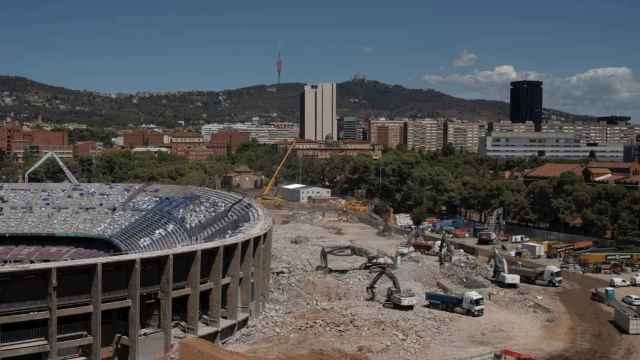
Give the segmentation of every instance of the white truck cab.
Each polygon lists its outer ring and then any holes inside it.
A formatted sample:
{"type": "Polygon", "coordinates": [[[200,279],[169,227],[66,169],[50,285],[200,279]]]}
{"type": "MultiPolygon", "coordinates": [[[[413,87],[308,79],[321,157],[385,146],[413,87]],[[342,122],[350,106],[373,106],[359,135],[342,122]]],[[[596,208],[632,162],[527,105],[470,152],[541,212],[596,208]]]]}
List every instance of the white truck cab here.
{"type": "Polygon", "coordinates": [[[462,307],[466,312],[471,314],[475,316],[482,316],[484,313],[484,298],[478,292],[474,291],[469,291],[464,293],[463,298],[463,302],[462,307]]]}
{"type": "Polygon", "coordinates": [[[633,274],[630,279],[630,285],[633,286],[640,286],[640,273],[636,274],[633,274]]]}
{"type": "Polygon", "coordinates": [[[561,285],[562,281],[562,273],[560,268],[556,266],[550,265],[545,267],[544,273],[543,278],[544,276],[544,280],[547,285],[559,287],[561,285]]]}

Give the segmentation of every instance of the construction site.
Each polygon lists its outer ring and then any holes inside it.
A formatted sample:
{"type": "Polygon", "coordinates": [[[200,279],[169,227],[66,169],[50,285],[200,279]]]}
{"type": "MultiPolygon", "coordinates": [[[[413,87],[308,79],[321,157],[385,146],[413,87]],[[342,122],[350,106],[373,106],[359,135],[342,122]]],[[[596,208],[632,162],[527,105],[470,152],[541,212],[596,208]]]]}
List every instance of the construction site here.
{"type": "MultiPolygon", "coordinates": [[[[478,245],[478,236],[454,237],[442,229],[423,231],[417,227],[402,226],[362,211],[353,211],[351,203],[338,202],[319,205],[287,203],[271,212],[274,220],[270,297],[261,316],[224,343],[224,349],[200,343],[186,343],[183,357],[191,359],[194,352],[215,359],[600,359],[640,359],[640,339],[637,335],[638,309],[618,301],[638,288],[616,288],[612,298],[599,301],[594,295],[597,289],[608,287],[611,276],[607,274],[590,274],[564,265],[561,259],[523,255],[513,256],[517,244],[495,240],[490,245],[478,245]]],[[[402,223],[402,215],[395,217],[402,223]]]]}

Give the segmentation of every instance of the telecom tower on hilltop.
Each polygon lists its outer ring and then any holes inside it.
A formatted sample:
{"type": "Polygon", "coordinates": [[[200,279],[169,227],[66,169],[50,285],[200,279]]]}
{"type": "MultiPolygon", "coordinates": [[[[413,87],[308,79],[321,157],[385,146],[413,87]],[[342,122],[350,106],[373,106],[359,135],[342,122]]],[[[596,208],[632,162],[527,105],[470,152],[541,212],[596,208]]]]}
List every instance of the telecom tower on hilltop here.
{"type": "Polygon", "coordinates": [[[276,63],[277,77],[277,84],[280,84],[281,80],[281,75],[283,67],[283,63],[280,52],[278,52],[278,55],[276,63]]]}

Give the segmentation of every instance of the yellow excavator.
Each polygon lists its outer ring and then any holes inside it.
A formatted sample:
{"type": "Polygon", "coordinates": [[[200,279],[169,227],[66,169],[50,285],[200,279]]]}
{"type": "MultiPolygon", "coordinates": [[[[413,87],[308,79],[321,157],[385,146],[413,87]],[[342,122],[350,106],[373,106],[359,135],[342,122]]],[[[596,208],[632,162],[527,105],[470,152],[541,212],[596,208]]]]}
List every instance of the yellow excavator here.
{"type": "Polygon", "coordinates": [[[263,206],[269,208],[281,208],[283,203],[283,199],[272,194],[273,188],[288,158],[294,149],[296,145],[296,140],[293,140],[291,144],[288,148],[283,158],[276,169],[272,177],[264,189],[262,193],[258,198],[258,202],[263,206]]]}

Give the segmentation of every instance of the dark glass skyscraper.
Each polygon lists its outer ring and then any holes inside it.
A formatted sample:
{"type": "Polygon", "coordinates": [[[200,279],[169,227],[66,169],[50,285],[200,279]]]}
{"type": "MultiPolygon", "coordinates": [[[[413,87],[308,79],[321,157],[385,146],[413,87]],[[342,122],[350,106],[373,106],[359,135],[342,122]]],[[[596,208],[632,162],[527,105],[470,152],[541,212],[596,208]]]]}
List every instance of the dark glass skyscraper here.
{"type": "Polygon", "coordinates": [[[510,97],[510,116],[511,122],[518,123],[522,123],[529,121],[534,122],[536,131],[541,131],[542,125],[542,112],[543,96],[542,81],[517,81],[511,82],[510,97]]]}

